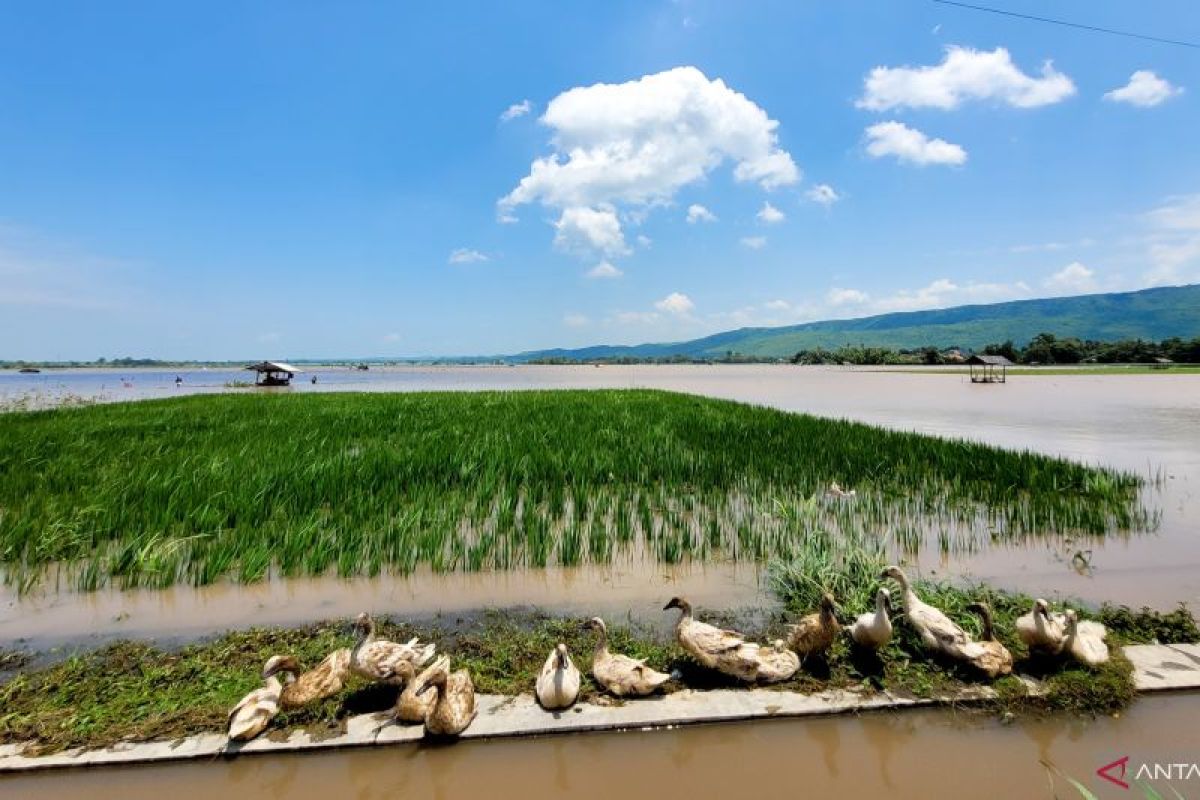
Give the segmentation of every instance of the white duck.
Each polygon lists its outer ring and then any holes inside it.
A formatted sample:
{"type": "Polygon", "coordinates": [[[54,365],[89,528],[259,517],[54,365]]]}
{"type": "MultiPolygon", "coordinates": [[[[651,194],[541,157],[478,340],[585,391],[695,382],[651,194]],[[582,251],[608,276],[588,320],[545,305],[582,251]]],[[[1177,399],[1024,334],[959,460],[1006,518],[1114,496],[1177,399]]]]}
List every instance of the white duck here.
{"type": "MultiPolygon", "coordinates": [[[[275,673],[276,660],[281,657],[275,656],[267,662],[263,672],[271,671],[266,678],[264,686],[249,693],[228,713],[228,738],[233,741],[247,741],[259,735],[280,711],[280,698],[284,685],[275,673]]],[[[291,672],[286,673],[291,682],[291,672]]]]}
{"type": "Polygon", "coordinates": [[[401,661],[409,661],[415,668],[423,666],[433,657],[436,649],[434,644],[421,644],[417,637],[404,644],[375,638],[375,623],[368,614],[362,613],[356,618],[355,627],[358,638],[350,654],[350,668],[353,673],[368,680],[399,684],[405,679],[397,673],[396,666],[401,661]]]}
{"type": "Polygon", "coordinates": [[[881,574],[882,578],[891,578],[897,581],[902,590],[901,599],[907,620],[918,634],[923,644],[927,649],[941,652],[952,657],[959,658],[963,657],[963,649],[972,641],[963,629],[937,608],[920,600],[912,589],[907,577],[899,567],[893,565],[885,568],[881,574]]]}
{"type": "Polygon", "coordinates": [[[592,661],[592,673],[597,682],[612,694],[618,697],[633,696],[646,696],[656,691],[671,679],[670,675],[655,670],[647,666],[644,659],[635,659],[623,654],[614,654],[609,651],[606,625],[601,618],[595,617],[583,624],[583,628],[598,631],[598,636],[592,661]]]}
{"type": "Polygon", "coordinates": [[[861,647],[871,649],[878,649],[886,645],[893,636],[893,626],[889,616],[890,604],[890,591],[882,586],[876,593],[876,607],[874,612],[870,612],[859,615],[849,629],[850,635],[855,644],[861,647]]]}
{"type": "Polygon", "coordinates": [[[1078,662],[1091,667],[1098,666],[1109,660],[1109,650],[1103,640],[1107,630],[1097,622],[1085,628],[1079,621],[1075,610],[1069,609],[1065,612],[1066,632],[1062,649],[1078,662]]]}
{"type": "Polygon", "coordinates": [[[580,688],[581,680],[580,672],[571,659],[565,644],[559,643],[547,659],[536,682],[536,696],[540,705],[547,710],[560,710],[568,708],[576,702],[580,688]]]}
{"type": "Polygon", "coordinates": [[[1041,598],[1037,598],[1030,612],[1018,618],[1014,624],[1019,637],[1030,650],[1056,654],[1062,651],[1065,634],[1065,615],[1050,615],[1048,602],[1041,598]]]}
{"type": "Polygon", "coordinates": [[[676,597],[671,599],[663,610],[678,609],[682,612],[675,629],[676,638],[681,647],[696,659],[701,665],[749,682],[757,680],[759,664],[757,644],[747,642],[744,636],[736,632],[722,629],[694,619],[691,605],[684,598],[676,597]]]}
{"type": "Polygon", "coordinates": [[[764,683],[773,683],[787,680],[794,676],[800,666],[800,658],[797,654],[787,647],[782,639],[776,639],[772,646],[761,646],[758,651],[758,663],[757,680],[764,683]]]}

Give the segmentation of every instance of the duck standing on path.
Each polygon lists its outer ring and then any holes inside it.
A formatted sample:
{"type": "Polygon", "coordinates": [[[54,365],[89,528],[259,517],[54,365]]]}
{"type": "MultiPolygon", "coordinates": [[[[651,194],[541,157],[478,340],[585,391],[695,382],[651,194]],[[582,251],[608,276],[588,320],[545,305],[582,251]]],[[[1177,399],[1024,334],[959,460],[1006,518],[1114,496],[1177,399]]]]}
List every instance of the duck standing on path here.
{"type": "Polygon", "coordinates": [[[595,617],[582,624],[585,629],[597,631],[598,635],[594,652],[592,666],[592,673],[597,682],[609,692],[617,697],[636,696],[646,696],[656,691],[671,679],[671,676],[648,667],[643,659],[635,659],[622,654],[614,654],[609,651],[606,625],[601,618],[595,617]]]}
{"type": "Polygon", "coordinates": [[[926,649],[959,659],[963,658],[963,649],[972,641],[964,630],[939,609],[920,600],[913,590],[907,577],[899,567],[893,565],[885,568],[881,574],[881,578],[892,578],[900,585],[902,592],[901,597],[906,619],[917,633],[926,649]]]}
{"type": "Polygon", "coordinates": [[[564,643],[559,643],[546,660],[536,682],[536,696],[539,703],[545,710],[560,710],[568,708],[576,702],[581,684],[580,672],[573,662],[564,643]]]}
{"type": "Polygon", "coordinates": [[[351,652],[350,667],[352,672],[368,680],[396,684],[402,683],[404,679],[395,672],[399,661],[409,661],[414,668],[422,666],[433,657],[436,649],[434,644],[422,644],[415,637],[405,644],[375,638],[375,622],[365,611],[356,618],[355,628],[358,638],[351,652]]]}
{"type": "Polygon", "coordinates": [[[430,671],[431,673],[417,690],[420,696],[431,690],[436,693],[435,703],[425,718],[425,731],[427,735],[438,737],[451,737],[459,735],[471,724],[478,712],[475,701],[475,693],[473,683],[466,668],[450,673],[450,659],[443,655],[430,671]]]}
{"type": "Polygon", "coordinates": [[[876,593],[876,606],[875,611],[862,614],[858,617],[849,630],[852,641],[859,647],[876,650],[886,645],[890,640],[893,634],[893,626],[889,616],[890,606],[890,592],[882,586],[876,593]]]}
{"type": "Polygon", "coordinates": [[[682,612],[675,629],[676,638],[681,647],[702,665],[747,682],[757,681],[759,663],[758,658],[759,645],[745,641],[745,637],[736,632],[722,629],[694,619],[691,604],[683,598],[675,597],[669,601],[663,610],[678,609],[682,612]]]}
{"type": "Polygon", "coordinates": [[[299,676],[284,685],[279,704],[281,709],[286,710],[298,708],[334,695],[341,691],[350,672],[351,651],[347,648],[340,648],[330,653],[317,667],[305,672],[293,656],[274,656],[268,661],[263,673],[265,678],[281,672],[299,676]]]}
{"type": "MultiPolygon", "coordinates": [[[[228,713],[228,736],[231,741],[247,741],[259,735],[280,711],[280,696],[284,686],[274,672],[265,676],[265,685],[249,693],[228,713]]],[[[272,662],[280,656],[270,658],[264,668],[264,673],[273,666],[272,662]]],[[[291,676],[290,671],[276,669],[286,673],[290,682],[291,676]]]]}
{"type": "Polygon", "coordinates": [[[788,626],[788,644],[799,656],[803,657],[827,651],[842,629],[836,615],[836,605],[832,595],[826,592],[821,598],[819,611],[802,617],[797,623],[788,626]]]}
{"type": "Polygon", "coordinates": [[[987,604],[980,602],[973,602],[967,608],[980,616],[983,628],[981,641],[970,643],[965,649],[966,660],[974,667],[990,678],[1011,674],[1013,665],[1013,657],[1009,650],[995,638],[992,612],[987,604]]]}

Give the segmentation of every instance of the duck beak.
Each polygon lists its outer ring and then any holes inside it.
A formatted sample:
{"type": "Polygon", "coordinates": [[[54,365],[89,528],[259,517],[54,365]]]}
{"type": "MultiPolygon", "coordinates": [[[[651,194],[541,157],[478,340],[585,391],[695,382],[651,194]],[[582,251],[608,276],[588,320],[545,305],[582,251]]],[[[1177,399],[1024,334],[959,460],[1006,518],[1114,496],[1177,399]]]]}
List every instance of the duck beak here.
{"type": "Polygon", "coordinates": [[[432,682],[427,681],[423,684],[416,690],[415,694],[419,696],[422,695],[433,686],[432,682]]]}

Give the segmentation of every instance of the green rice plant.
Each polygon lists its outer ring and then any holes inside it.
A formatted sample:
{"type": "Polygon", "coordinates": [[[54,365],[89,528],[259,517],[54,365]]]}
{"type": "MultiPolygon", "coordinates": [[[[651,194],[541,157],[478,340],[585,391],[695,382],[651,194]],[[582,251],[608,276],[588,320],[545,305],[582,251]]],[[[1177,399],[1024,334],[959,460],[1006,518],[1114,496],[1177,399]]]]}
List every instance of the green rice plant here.
{"type": "Polygon", "coordinates": [[[166,586],[182,580],[202,585],[228,577],[251,582],[273,575],[408,573],[423,564],[440,571],[605,563],[630,552],[669,562],[718,559],[834,558],[834,543],[913,554],[930,545],[954,554],[1033,537],[1086,539],[1153,530],[1152,486],[1136,475],[1034,454],[672,393],[633,390],[391,394],[215,395],[0,415],[0,566],[7,582],[28,589],[53,572],[86,590],[107,585],[166,586]],[[833,482],[856,491],[849,499],[826,496],[833,482]]]}

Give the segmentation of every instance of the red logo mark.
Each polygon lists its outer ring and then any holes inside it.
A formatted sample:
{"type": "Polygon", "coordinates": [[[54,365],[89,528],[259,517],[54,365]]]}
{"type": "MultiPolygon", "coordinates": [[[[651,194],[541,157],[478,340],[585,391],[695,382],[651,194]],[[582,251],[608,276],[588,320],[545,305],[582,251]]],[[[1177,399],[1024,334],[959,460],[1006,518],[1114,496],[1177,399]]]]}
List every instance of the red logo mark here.
{"type": "Polygon", "coordinates": [[[1101,767],[1095,773],[1100,777],[1125,789],[1129,789],[1129,784],[1123,779],[1126,774],[1126,767],[1130,757],[1126,756],[1101,767]],[[1115,776],[1109,773],[1119,768],[1119,775],[1115,776]]]}

